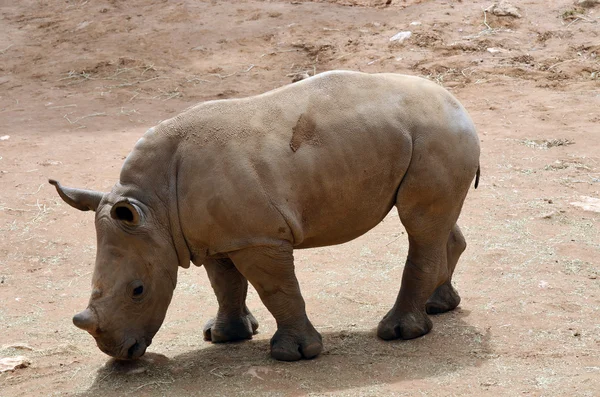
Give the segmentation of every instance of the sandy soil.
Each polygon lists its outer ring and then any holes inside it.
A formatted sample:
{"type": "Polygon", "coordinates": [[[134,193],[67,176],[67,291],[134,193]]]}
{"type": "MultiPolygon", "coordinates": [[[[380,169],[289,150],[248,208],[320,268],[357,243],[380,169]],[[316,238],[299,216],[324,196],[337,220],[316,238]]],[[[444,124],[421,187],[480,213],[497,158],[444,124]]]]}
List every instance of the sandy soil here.
{"type": "Polygon", "coordinates": [[[394,1],[386,8],[383,1],[145,1],[24,0],[0,2],[0,138],[0,166],[0,357],[24,355],[31,361],[30,367],[0,374],[0,395],[285,395],[415,395],[598,396],[600,383],[600,214],[571,204],[600,196],[600,7],[577,10],[572,1],[517,0],[522,18],[498,17],[484,11],[493,1],[394,1]],[[71,324],[71,316],[86,306],[95,253],[93,218],[62,203],[46,180],[50,176],[70,185],[107,191],[116,180],[123,160],[145,129],[199,101],[251,95],[290,83],[296,74],[321,72],[332,69],[397,72],[425,76],[445,86],[464,103],[478,126],[482,147],[482,181],[479,189],[470,192],[460,222],[469,245],[454,276],[463,300],[458,310],[434,317],[434,331],[419,340],[389,343],[376,339],[374,328],[396,298],[408,243],[395,212],[368,234],[346,245],[297,252],[297,270],[311,319],[324,336],[325,350],[318,359],[294,363],[275,362],[268,355],[268,341],[275,329],[275,322],[252,290],[248,302],[260,324],[260,333],[250,342],[215,346],[202,340],[201,325],[216,312],[216,301],[202,267],[183,271],[165,322],[144,359],[132,364],[115,363],[97,349],[91,337],[71,324]],[[388,41],[395,33],[411,30],[413,36],[401,44],[388,41]]]}

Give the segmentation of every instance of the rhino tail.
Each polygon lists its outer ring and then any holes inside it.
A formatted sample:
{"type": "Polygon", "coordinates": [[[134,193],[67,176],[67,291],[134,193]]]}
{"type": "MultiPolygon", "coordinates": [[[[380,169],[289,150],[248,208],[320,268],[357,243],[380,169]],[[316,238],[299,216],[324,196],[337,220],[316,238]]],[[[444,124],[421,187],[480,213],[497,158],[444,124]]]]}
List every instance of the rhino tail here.
{"type": "Polygon", "coordinates": [[[478,165],[478,170],[477,168],[476,174],[474,188],[477,189],[479,184],[480,174],[480,165],[478,165]]]}

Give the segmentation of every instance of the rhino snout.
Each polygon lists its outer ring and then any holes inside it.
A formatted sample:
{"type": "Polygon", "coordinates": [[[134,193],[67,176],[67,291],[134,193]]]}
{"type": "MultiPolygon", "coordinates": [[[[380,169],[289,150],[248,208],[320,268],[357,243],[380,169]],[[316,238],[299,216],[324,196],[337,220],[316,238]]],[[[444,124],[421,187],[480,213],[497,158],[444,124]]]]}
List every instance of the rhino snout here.
{"type": "Polygon", "coordinates": [[[90,333],[93,337],[97,335],[98,325],[98,321],[96,316],[94,312],[87,307],[85,310],[77,314],[73,318],[73,322],[75,326],[90,333]]]}

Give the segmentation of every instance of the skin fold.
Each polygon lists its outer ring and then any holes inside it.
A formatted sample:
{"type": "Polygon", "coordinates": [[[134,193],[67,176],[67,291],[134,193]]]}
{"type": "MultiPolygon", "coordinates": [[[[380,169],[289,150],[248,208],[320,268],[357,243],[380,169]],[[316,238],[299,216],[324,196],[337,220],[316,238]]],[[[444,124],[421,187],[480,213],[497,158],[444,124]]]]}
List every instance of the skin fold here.
{"type": "Polygon", "coordinates": [[[271,354],[276,359],[289,361],[318,356],[322,348],[322,338],[309,321],[294,269],[293,250],[345,243],[375,227],[395,205],[409,238],[409,249],[397,301],[379,324],[377,332],[382,339],[411,339],[428,333],[433,325],[427,315],[454,309],[461,300],[450,280],[466,242],[456,223],[469,188],[479,170],[479,140],[469,115],[456,99],[443,88],[427,80],[403,75],[332,71],[253,97],[200,103],[148,130],[135,146],[123,165],[119,180],[109,194],[65,187],[52,180],[63,200],[77,209],[95,211],[98,243],[91,297],[87,309],[73,317],[74,324],[92,334],[101,350],[120,359],[135,359],[143,354],[162,324],[176,284],[178,268],[204,265],[220,306],[217,315],[205,325],[204,338],[217,343],[251,338],[259,325],[245,304],[249,281],[277,322],[277,331],[271,341],[271,354]]]}

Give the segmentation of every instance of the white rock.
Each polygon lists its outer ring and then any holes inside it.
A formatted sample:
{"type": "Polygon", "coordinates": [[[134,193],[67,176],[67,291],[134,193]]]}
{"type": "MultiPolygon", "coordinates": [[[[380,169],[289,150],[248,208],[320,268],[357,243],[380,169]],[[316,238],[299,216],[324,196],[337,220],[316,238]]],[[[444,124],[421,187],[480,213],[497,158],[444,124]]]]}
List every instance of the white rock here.
{"type": "Polygon", "coordinates": [[[11,137],[8,135],[3,135],[5,136],[1,136],[0,139],[0,140],[5,141],[3,140],[7,140],[11,137]]]}
{"type": "Polygon", "coordinates": [[[420,26],[422,23],[419,21],[414,21],[409,24],[412,26],[420,26]]]}
{"type": "Polygon", "coordinates": [[[411,31],[402,31],[398,33],[391,37],[389,41],[393,42],[395,41],[401,43],[411,37],[412,33],[411,31]]]}
{"type": "Polygon", "coordinates": [[[84,21],[77,25],[76,30],[80,30],[85,28],[90,25],[91,22],[89,21],[84,21]]]}
{"type": "Polygon", "coordinates": [[[23,356],[17,356],[13,357],[6,357],[0,359],[0,373],[11,371],[14,371],[15,369],[24,368],[28,367],[31,363],[27,357],[23,356]]]}
{"type": "Polygon", "coordinates": [[[581,201],[575,202],[571,202],[570,204],[577,207],[581,208],[586,211],[588,211],[600,213],[600,199],[598,198],[591,197],[587,196],[582,196],[580,197],[581,201]]]}

